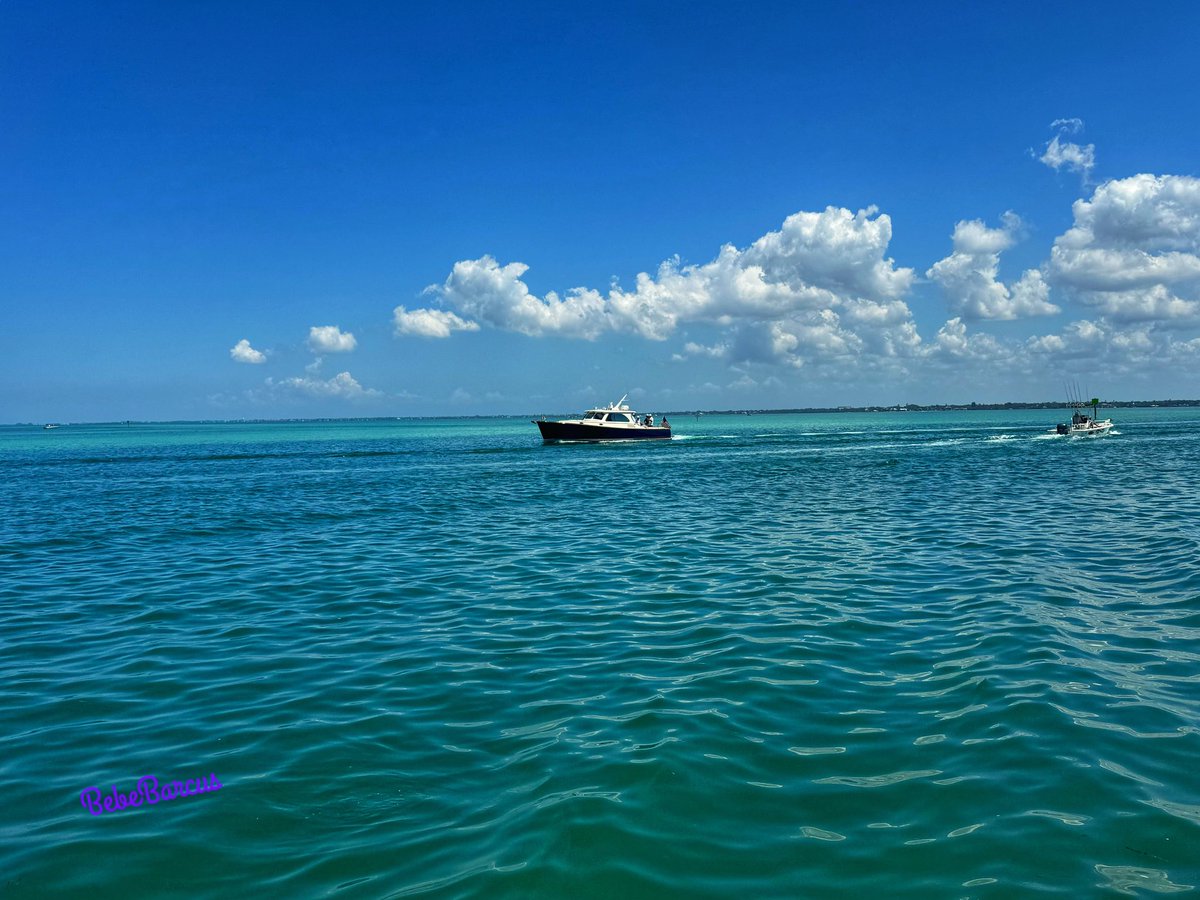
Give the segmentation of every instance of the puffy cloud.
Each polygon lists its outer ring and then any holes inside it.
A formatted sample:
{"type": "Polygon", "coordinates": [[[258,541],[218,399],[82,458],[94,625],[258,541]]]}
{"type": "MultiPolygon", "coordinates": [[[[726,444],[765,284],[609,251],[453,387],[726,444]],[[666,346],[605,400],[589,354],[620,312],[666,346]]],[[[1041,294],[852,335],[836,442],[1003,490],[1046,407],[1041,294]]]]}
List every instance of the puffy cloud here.
{"type": "Polygon", "coordinates": [[[1095,375],[1096,360],[1104,359],[1104,369],[1111,374],[1142,376],[1154,370],[1175,370],[1194,367],[1200,360],[1200,338],[1181,340],[1154,322],[1122,327],[1103,319],[1094,321],[1081,320],[1070,323],[1058,334],[1030,338],[1022,348],[1014,348],[1014,355],[1022,364],[1034,369],[1056,368],[1069,370],[1074,369],[1091,378],[1095,375]]]}
{"type": "MultiPolygon", "coordinates": [[[[1022,236],[1021,218],[1007,212],[995,228],[978,219],[959,221],[953,230],[951,254],[926,270],[948,298],[952,316],[933,337],[922,340],[907,301],[915,273],[890,259],[891,219],[872,208],[855,213],[836,207],[790,215],[781,226],[741,249],[728,243],[702,265],[670,258],[626,288],[615,284],[604,292],[588,288],[537,294],[525,283],[528,267],[522,262],[501,263],[489,256],[457,262],[444,283],[429,287],[430,309],[395,308],[395,334],[447,338],[457,331],[494,328],[536,337],[552,336],[591,340],[615,333],[662,341],[693,325],[703,338],[685,337],[671,359],[717,361],[739,375],[731,389],[788,369],[816,370],[824,378],[884,383],[913,377],[958,378],[985,386],[1018,373],[1059,369],[1062,363],[1093,366],[1098,357],[1148,367],[1200,359],[1200,339],[1182,343],[1163,333],[1163,325],[1196,315],[1200,282],[1200,180],[1178,177],[1138,176],[1098,187],[1091,198],[1075,203],[1075,226],[1057,239],[1050,260],[1008,282],[999,281],[1000,259],[1022,236]],[[975,322],[1060,314],[1059,304],[1087,305],[1096,321],[1076,321],[1056,334],[1002,340],[972,328],[975,322]]],[[[1056,122],[1063,133],[1078,131],[1082,123],[1056,122]]]]}
{"type": "Polygon", "coordinates": [[[1057,335],[1046,335],[1030,338],[1027,346],[1032,352],[1048,355],[1055,355],[1062,354],[1065,350],[1067,345],[1063,338],[1057,335]]]}
{"type": "Polygon", "coordinates": [[[1093,143],[1085,146],[1060,140],[1056,135],[1048,144],[1044,153],[1039,159],[1042,163],[1057,170],[1065,167],[1070,171],[1082,174],[1086,179],[1095,165],[1095,149],[1093,143]]]}
{"type": "Polygon", "coordinates": [[[989,228],[981,220],[959,221],[954,229],[952,254],[936,263],[927,272],[927,277],[939,283],[954,312],[969,320],[989,319],[1010,320],[1029,316],[1057,314],[1061,310],[1049,301],[1049,289],[1040,272],[1034,269],[1027,270],[1017,282],[1010,287],[997,280],[1000,253],[1014,244],[1022,226],[1020,218],[1010,211],[1002,217],[1002,228],[989,228]]]}
{"type": "MultiPolygon", "coordinates": [[[[564,300],[552,291],[543,299],[532,294],[521,278],[529,267],[517,261],[501,267],[491,256],[457,262],[443,286],[428,289],[445,305],[462,314],[467,322],[477,326],[477,320],[500,329],[535,336],[554,334],[592,339],[606,329],[604,301],[596,292],[576,288],[564,300]]],[[[416,310],[412,315],[420,315],[427,321],[433,319],[439,310],[416,310]]],[[[443,312],[441,322],[450,321],[443,312]]]]}
{"type": "Polygon", "coordinates": [[[1128,178],[1110,181],[1098,187],[1090,199],[1073,203],[1074,225],[1055,241],[1047,271],[1052,286],[1065,288],[1081,301],[1117,321],[1193,321],[1200,317],[1200,179],[1184,176],[1138,174],[1128,178]]]}
{"type": "Polygon", "coordinates": [[[353,378],[347,370],[327,379],[322,379],[311,376],[299,376],[279,380],[267,379],[266,386],[273,392],[291,393],[316,398],[338,398],[356,400],[382,396],[380,391],[363,388],[359,382],[353,378]]]}
{"type": "MultiPolygon", "coordinates": [[[[891,236],[891,220],[872,209],[854,213],[831,207],[820,213],[801,212],[787,218],[780,231],[767,233],[744,251],[726,244],[711,263],[683,266],[677,258],[662,262],[655,275],[639,273],[632,291],[613,286],[606,297],[592,288],[573,288],[564,298],[552,291],[538,298],[521,279],[529,267],[517,261],[503,266],[489,256],[457,262],[445,283],[429,289],[445,307],[464,319],[533,336],[554,335],[592,339],[608,332],[634,333],[652,339],[664,339],[685,322],[716,322],[726,324],[741,319],[782,318],[797,311],[829,307],[856,298],[887,302],[905,294],[913,281],[913,270],[898,268],[884,255],[891,236]]],[[[437,310],[418,310],[404,315],[442,313],[437,310]]]]}
{"type": "Polygon", "coordinates": [[[1045,151],[1038,160],[1056,171],[1063,168],[1081,175],[1085,184],[1089,181],[1091,171],[1095,165],[1095,148],[1093,144],[1082,145],[1062,140],[1063,135],[1079,133],[1083,128],[1083,120],[1076,118],[1057,119],[1049,126],[1058,132],[1046,146],[1045,151]]]}
{"type": "Polygon", "coordinates": [[[1091,381],[1101,374],[1110,380],[1118,376],[1128,385],[1155,372],[1176,372],[1194,367],[1200,360],[1200,339],[1183,341],[1155,323],[1123,325],[1101,318],[1094,320],[1083,319],[1070,322],[1057,333],[1034,336],[1021,341],[1002,341],[984,333],[970,333],[960,319],[949,320],[925,348],[925,361],[936,369],[952,370],[956,377],[984,385],[1011,378],[1014,373],[1055,373],[1060,376],[1075,375],[1091,381]],[[1097,371],[1098,359],[1103,361],[1103,372],[1097,371]]]}
{"type": "Polygon", "coordinates": [[[240,363],[253,364],[260,364],[265,363],[267,358],[265,354],[253,348],[247,339],[242,339],[235,346],[230,349],[230,355],[233,360],[240,363]]]}
{"type": "Polygon", "coordinates": [[[719,359],[732,364],[746,363],[800,368],[808,365],[852,369],[886,366],[899,359],[920,356],[921,342],[907,304],[898,300],[884,303],[862,300],[846,301],[837,311],[830,308],[802,311],[777,320],[739,320],[730,327],[725,339],[709,346],[688,341],[681,352],[673,355],[675,362],[695,357],[719,359]]]}
{"type": "Polygon", "coordinates": [[[1096,292],[1091,295],[1098,310],[1115,320],[1135,322],[1157,320],[1181,320],[1192,323],[1200,316],[1200,306],[1197,302],[1180,299],[1163,285],[1155,285],[1140,290],[1096,292]]]}
{"type": "Polygon", "coordinates": [[[1058,119],[1051,123],[1051,128],[1060,130],[1061,132],[1073,134],[1077,133],[1083,129],[1083,121],[1078,118],[1065,118],[1058,119]]]}
{"type": "Polygon", "coordinates": [[[455,331],[478,331],[480,326],[475,322],[465,320],[450,312],[433,309],[420,309],[409,312],[405,306],[396,306],[393,314],[394,326],[396,335],[408,334],[434,338],[447,338],[455,331]]]}
{"type": "Polygon", "coordinates": [[[1162,249],[1195,253],[1200,246],[1200,179],[1186,176],[1140,174],[1123,179],[1109,181],[1097,188],[1090,200],[1078,200],[1073,206],[1075,225],[1061,240],[1074,244],[1086,244],[1095,241],[1149,251],[1162,249]]]}
{"type": "Polygon", "coordinates": [[[686,323],[710,323],[729,329],[732,339],[707,350],[690,344],[684,353],[800,364],[799,354],[841,359],[871,346],[912,347],[917,340],[909,309],[902,299],[915,279],[912,269],[898,267],[885,253],[891,238],[891,219],[873,208],[856,212],[830,206],[822,212],[800,212],[788,217],[779,230],[765,234],[743,250],[727,243],[708,264],[684,265],[677,257],[662,262],[654,274],[639,273],[631,290],[613,286],[606,295],[586,287],[538,296],[522,280],[529,267],[519,261],[502,265],[490,256],[457,262],[444,284],[429,287],[442,309],[395,310],[396,333],[446,337],[452,332],[486,325],[531,336],[553,335],[593,340],[607,333],[626,333],[663,341],[686,323]]]}
{"type": "Polygon", "coordinates": [[[914,277],[911,269],[895,268],[893,260],[883,257],[892,236],[890,217],[885,214],[870,218],[878,211],[873,207],[852,215],[848,210],[829,207],[823,213],[800,212],[788,217],[780,231],[769,233],[756,241],[745,253],[746,265],[760,266],[768,282],[786,284],[796,290],[811,286],[841,296],[880,300],[896,299],[908,291],[914,277]]]}
{"type": "Polygon", "coordinates": [[[335,325],[327,326],[311,326],[308,341],[309,348],[315,353],[333,353],[353,351],[356,347],[357,343],[353,333],[343,332],[335,325]]]}
{"type": "Polygon", "coordinates": [[[866,352],[880,359],[909,357],[917,355],[922,351],[921,340],[907,304],[898,300],[882,303],[859,300],[847,303],[842,314],[842,320],[848,323],[862,340],[866,352]]]}
{"type": "MultiPolygon", "coordinates": [[[[1026,343],[1025,349],[1035,356],[1053,357],[1056,362],[1061,363],[1064,359],[1085,358],[1091,359],[1104,354],[1107,349],[1107,339],[1110,329],[1108,325],[1081,319],[1066,326],[1061,334],[1052,334],[1030,338],[1026,343]]],[[[1040,365],[1046,365],[1044,360],[1040,365]]]]}
{"type": "Polygon", "coordinates": [[[708,346],[689,341],[684,345],[683,354],[673,354],[673,361],[682,361],[689,357],[704,356],[716,359],[726,359],[729,354],[729,345],[725,343],[720,343],[708,346]]]}
{"type": "Polygon", "coordinates": [[[985,334],[968,335],[966,325],[960,318],[956,317],[949,320],[940,328],[934,341],[925,350],[926,357],[936,363],[959,365],[963,363],[984,364],[1009,361],[1012,355],[992,336],[985,334]]]}

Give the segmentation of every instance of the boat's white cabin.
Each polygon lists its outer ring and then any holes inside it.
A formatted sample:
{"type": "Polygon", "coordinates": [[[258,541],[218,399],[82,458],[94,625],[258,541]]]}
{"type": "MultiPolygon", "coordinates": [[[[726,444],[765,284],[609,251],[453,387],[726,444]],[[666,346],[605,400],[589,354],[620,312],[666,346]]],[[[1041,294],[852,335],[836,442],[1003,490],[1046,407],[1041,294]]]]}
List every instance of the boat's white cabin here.
{"type": "Polygon", "coordinates": [[[647,424],[646,417],[641,416],[627,405],[623,396],[619,402],[611,403],[605,407],[600,407],[589,409],[583,418],[573,421],[578,424],[614,426],[643,426],[647,424]]]}
{"type": "Polygon", "coordinates": [[[615,423],[634,424],[638,422],[638,415],[627,406],[611,406],[606,408],[592,409],[587,412],[583,421],[615,423]]]}

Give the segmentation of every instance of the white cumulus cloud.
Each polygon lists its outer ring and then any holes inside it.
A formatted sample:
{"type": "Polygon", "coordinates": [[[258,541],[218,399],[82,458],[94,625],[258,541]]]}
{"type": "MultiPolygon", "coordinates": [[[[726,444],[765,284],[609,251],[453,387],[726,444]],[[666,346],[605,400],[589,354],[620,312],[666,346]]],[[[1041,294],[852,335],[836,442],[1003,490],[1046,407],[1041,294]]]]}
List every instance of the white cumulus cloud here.
{"type": "Polygon", "coordinates": [[[393,314],[395,332],[398,336],[407,334],[435,338],[447,338],[455,331],[478,331],[480,326],[475,322],[465,320],[451,312],[435,309],[421,309],[410,311],[402,305],[395,308],[393,314]]]}
{"type": "Polygon", "coordinates": [[[1200,179],[1183,176],[1141,174],[1100,184],[1090,199],[1073,203],[1074,225],[1055,240],[1046,274],[1052,285],[1069,291],[1082,302],[1116,321],[1181,321],[1194,323],[1200,316],[1200,179]]]}
{"type": "Polygon", "coordinates": [[[1065,168],[1069,171],[1080,174],[1085,184],[1089,181],[1091,172],[1095,165],[1095,148],[1093,144],[1082,145],[1062,139],[1066,135],[1079,133],[1083,128],[1083,121],[1077,118],[1056,119],[1050,126],[1058,132],[1046,146],[1044,153],[1039,157],[1039,161],[1053,169],[1058,170],[1065,168]]]}
{"type": "MultiPolygon", "coordinates": [[[[1048,260],[1008,281],[1000,280],[1001,259],[1024,235],[1020,217],[1005,212],[996,228],[979,219],[960,220],[953,229],[951,253],[925,270],[947,297],[951,316],[934,335],[921,338],[909,304],[915,273],[888,257],[892,220],[872,207],[856,212],[837,207],[791,215],[776,229],[743,247],[724,244],[707,263],[688,264],[675,257],[636,277],[633,285],[535,293],[526,281],[529,266],[485,256],[456,263],[443,283],[428,287],[429,309],[394,308],[395,334],[448,338],[456,332],[492,328],[526,335],[591,340],[618,333],[658,341],[679,337],[671,360],[725,364],[738,376],[728,390],[801,368],[810,377],[862,384],[899,384],[934,377],[985,388],[1023,373],[1092,367],[1100,357],[1115,373],[1173,365],[1184,368],[1200,363],[1200,292],[1200,179],[1141,175],[1095,187],[1092,197],[1074,204],[1075,225],[1056,240],[1048,260]],[[990,322],[1060,314],[1066,306],[1078,315],[1082,305],[1086,315],[1054,334],[1001,338],[975,327],[990,322]]],[[[1056,121],[1062,135],[1079,132],[1082,122],[1056,121]]]]}
{"type": "Polygon", "coordinates": [[[1002,216],[1002,228],[989,228],[981,220],[959,221],[954,229],[952,254],[936,263],[927,271],[927,277],[939,283],[953,311],[963,318],[970,320],[988,319],[1009,320],[1031,316],[1057,314],[1061,308],[1049,302],[1049,289],[1040,272],[1035,269],[1027,270],[1017,282],[1009,286],[998,280],[999,254],[1014,244],[1021,228],[1021,220],[1011,211],[1002,216]]]}
{"type": "Polygon", "coordinates": [[[1083,121],[1078,118],[1065,118],[1058,119],[1051,123],[1051,128],[1060,130],[1061,132],[1073,134],[1077,133],[1083,129],[1083,121]]]}
{"type": "Polygon", "coordinates": [[[956,364],[971,363],[977,365],[1009,361],[1010,352],[992,336],[984,333],[968,334],[966,325],[960,318],[956,317],[947,321],[938,332],[934,340],[924,350],[926,357],[935,363],[948,364],[956,364]]]}
{"type": "Polygon", "coordinates": [[[260,364],[265,363],[267,358],[264,353],[253,348],[247,339],[242,339],[233,347],[229,351],[232,359],[237,362],[249,364],[260,364]]]}
{"type": "Polygon", "coordinates": [[[269,389],[275,392],[296,394],[316,398],[338,398],[356,400],[382,396],[381,392],[373,389],[364,388],[347,370],[326,380],[311,376],[297,376],[279,380],[267,379],[266,384],[269,389]]]}
{"type": "Polygon", "coordinates": [[[326,326],[312,326],[309,333],[308,346],[314,353],[335,353],[352,351],[357,347],[357,342],[353,334],[348,332],[342,332],[338,326],[334,325],[326,326]]]}
{"type": "Polygon", "coordinates": [[[710,323],[727,330],[730,339],[704,351],[692,343],[684,352],[732,358],[773,360],[792,365],[803,364],[802,354],[843,358],[873,346],[887,346],[897,353],[918,341],[904,297],[914,280],[913,269],[899,267],[885,254],[891,238],[891,219],[873,208],[856,212],[830,206],[822,212],[800,212],[788,217],[778,231],[768,232],[743,250],[727,243],[710,262],[691,266],[674,257],[661,263],[654,274],[639,273],[631,290],[614,285],[605,294],[585,286],[538,296],[523,279],[529,267],[520,261],[502,264],[490,256],[457,262],[445,282],[428,288],[441,308],[395,311],[396,332],[440,337],[482,325],[536,337],[555,336],[593,340],[607,333],[625,333],[662,341],[686,323],[710,323]]]}
{"type": "Polygon", "coordinates": [[[1030,338],[1024,348],[1025,364],[1035,369],[1056,368],[1065,371],[1076,371],[1090,378],[1096,376],[1096,359],[1104,360],[1104,371],[1110,375],[1144,376],[1151,371],[1192,370],[1200,363],[1200,337],[1182,341],[1176,335],[1152,322],[1121,325],[1102,319],[1094,321],[1081,320],[1070,323],[1061,333],[1030,338]]]}
{"type": "Polygon", "coordinates": [[[526,263],[514,262],[502,266],[492,257],[486,255],[478,259],[458,261],[443,286],[429,288],[452,311],[453,320],[438,310],[416,310],[410,315],[420,315],[425,322],[435,318],[448,326],[455,320],[478,326],[480,322],[499,329],[534,336],[556,334],[571,337],[594,338],[607,328],[604,300],[595,292],[577,288],[564,299],[552,291],[542,299],[531,293],[521,278],[528,269],[526,263]]]}
{"type": "Polygon", "coordinates": [[[1048,143],[1045,151],[1039,160],[1048,166],[1056,170],[1064,168],[1087,177],[1095,165],[1095,148],[1092,143],[1085,146],[1066,141],[1061,141],[1057,135],[1048,143]]]}

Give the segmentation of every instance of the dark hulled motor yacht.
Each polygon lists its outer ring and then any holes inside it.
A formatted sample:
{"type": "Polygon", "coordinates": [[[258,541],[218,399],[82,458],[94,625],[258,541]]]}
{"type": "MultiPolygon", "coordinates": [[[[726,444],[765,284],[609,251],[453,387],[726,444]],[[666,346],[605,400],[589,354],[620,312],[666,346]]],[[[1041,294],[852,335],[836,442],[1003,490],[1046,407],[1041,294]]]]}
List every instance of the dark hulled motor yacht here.
{"type": "Polygon", "coordinates": [[[606,407],[590,409],[581,419],[552,421],[543,419],[531,420],[538,426],[544,441],[591,441],[669,439],[673,435],[665,417],[661,425],[654,425],[652,415],[641,417],[626,404],[624,395],[621,400],[606,407]]]}

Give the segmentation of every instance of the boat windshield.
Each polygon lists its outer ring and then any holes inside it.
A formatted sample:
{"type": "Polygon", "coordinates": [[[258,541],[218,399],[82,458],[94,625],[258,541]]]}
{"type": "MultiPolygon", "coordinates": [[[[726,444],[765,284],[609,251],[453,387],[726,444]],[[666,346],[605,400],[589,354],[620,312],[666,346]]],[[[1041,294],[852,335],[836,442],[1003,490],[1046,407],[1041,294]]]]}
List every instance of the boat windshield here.
{"type": "Polygon", "coordinates": [[[610,413],[608,416],[608,421],[615,422],[623,422],[627,423],[630,422],[630,418],[627,414],[621,413],[610,413]]]}

